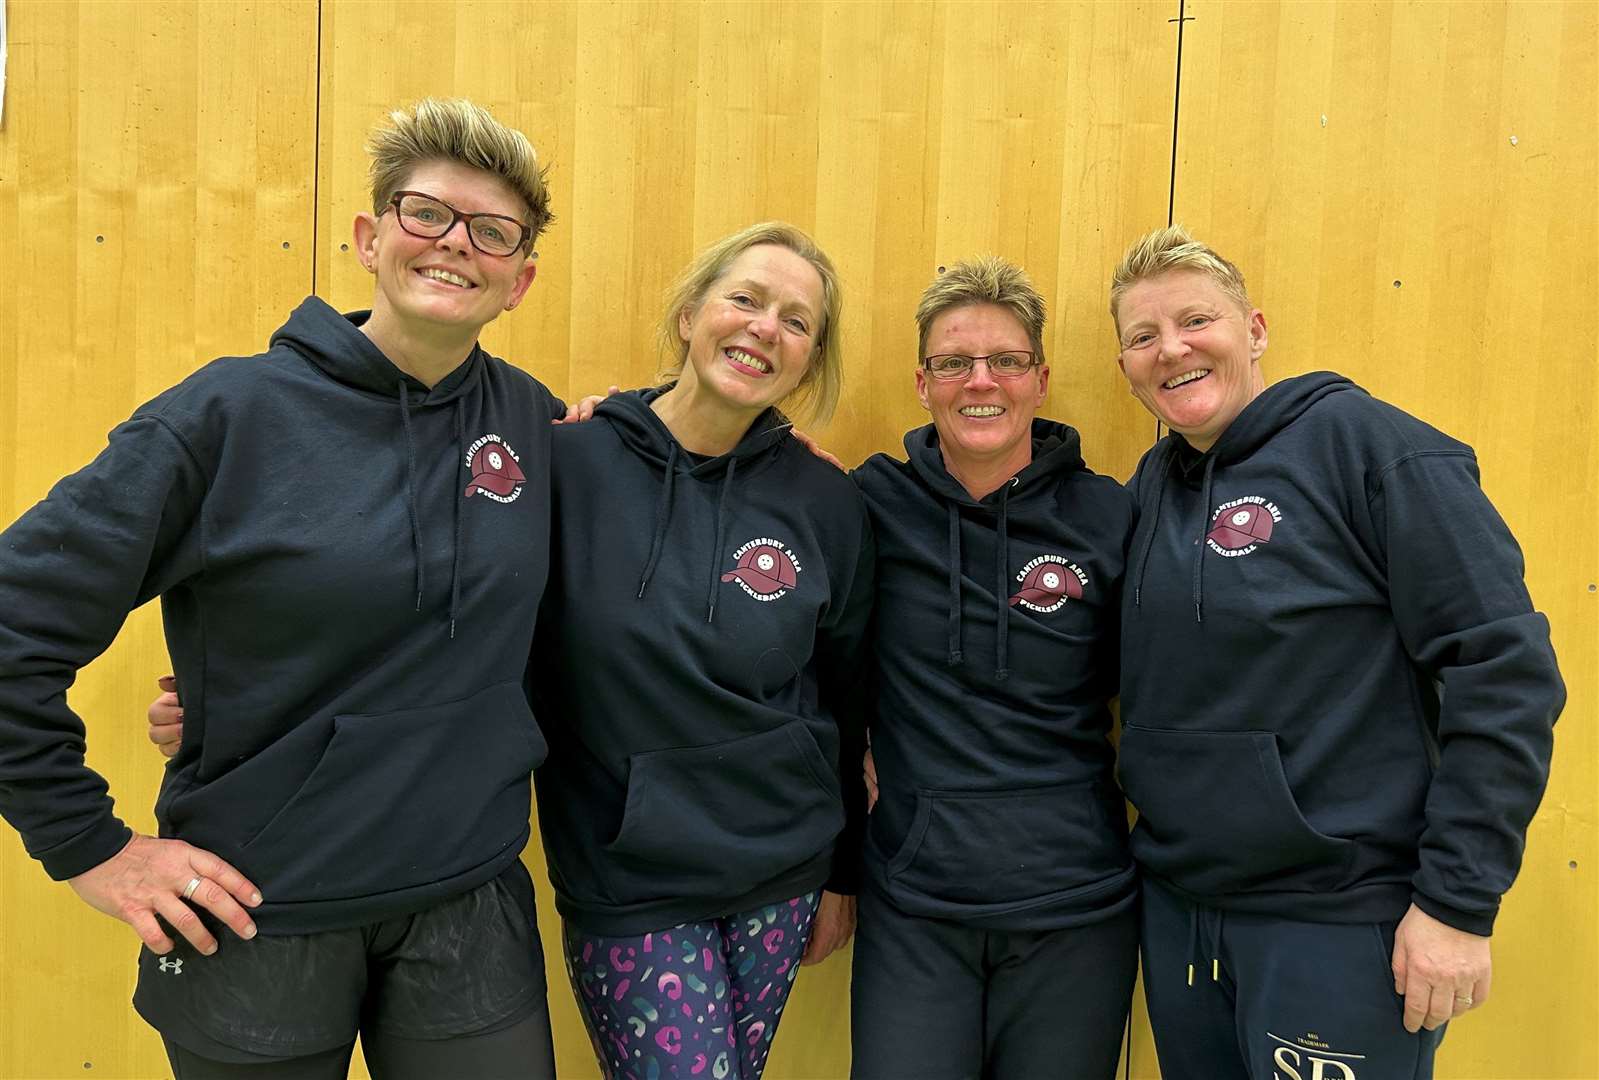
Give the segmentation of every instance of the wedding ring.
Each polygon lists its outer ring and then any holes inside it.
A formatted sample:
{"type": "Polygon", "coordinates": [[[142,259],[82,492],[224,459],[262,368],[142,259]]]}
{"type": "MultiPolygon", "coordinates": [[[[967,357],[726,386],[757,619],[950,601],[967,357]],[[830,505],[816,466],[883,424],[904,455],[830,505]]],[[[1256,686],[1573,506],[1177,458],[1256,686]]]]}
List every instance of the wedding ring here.
{"type": "Polygon", "coordinates": [[[182,892],[181,896],[186,901],[191,899],[201,883],[202,878],[194,877],[189,882],[182,892]]]}

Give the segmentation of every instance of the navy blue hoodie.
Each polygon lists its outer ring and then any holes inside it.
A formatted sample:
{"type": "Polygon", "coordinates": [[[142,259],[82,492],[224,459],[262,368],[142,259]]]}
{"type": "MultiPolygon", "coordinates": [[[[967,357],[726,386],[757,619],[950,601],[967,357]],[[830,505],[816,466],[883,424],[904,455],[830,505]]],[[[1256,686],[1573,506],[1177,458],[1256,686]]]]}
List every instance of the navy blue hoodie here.
{"type": "Polygon", "coordinates": [[[867,829],[866,870],[869,882],[905,912],[995,929],[1043,931],[1100,920],[1130,905],[1136,890],[1122,796],[1114,780],[1108,702],[1117,690],[1117,629],[1126,547],[1134,522],[1134,504],[1123,486],[1084,467],[1076,430],[1048,420],[1033,421],[1033,461],[1002,488],[977,501],[945,469],[936,431],[930,424],[905,435],[906,463],[877,454],[856,471],[877,538],[876,705],[870,736],[882,792],[867,829]]]}
{"type": "Polygon", "coordinates": [[[528,839],[529,773],[545,753],[521,683],[547,568],[549,422],[562,408],[537,381],[478,349],[431,390],[401,372],[357,329],[366,313],[345,317],[312,297],[299,305],[263,355],[218,359],[149,403],[111,433],[107,448],[0,536],[0,810],[55,879],[76,876],[115,855],[130,838],[100,777],[84,764],[84,726],[64,699],[77,671],[109,646],[130,610],[160,595],[168,648],[185,699],[185,742],[167,768],[156,810],[162,836],[181,838],[227,859],[260,886],[265,902],[255,914],[262,933],[293,933],[355,925],[426,906],[496,876],[528,839]]]}
{"type": "Polygon", "coordinates": [[[835,867],[835,842],[849,820],[857,830],[865,809],[860,773],[866,701],[856,682],[872,603],[873,544],[860,496],[845,474],[804,450],[776,411],[763,413],[731,453],[703,459],[684,450],[648,405],[662,390],[644,390],[607,398],[589,423],[556,431],[552,486],[556,511],[551,582],[539,619],[530,683],[551,750],[537,783],[541,830],[561,914],[591,934],[639,934],[794,897],[824,884],[838,892],[855,892],[855,842],[847,837],[835,867]]]}
{"type": "Polygon", "coordinates": [[[1371,396],[1340,376],[1322,371],[1274,384],[1248,405],[1207,454],[1170,435],[1145,455],[1131,484],[1141,509],[1123,621],[1121,777],[1140,815],[1131,840],[1144,872],[1205,905],[1313,921],[1360,922],[1399,919],[1410,903],[1455,928],[1486,935],[1521,862],[1525,831],[1547,782],[1554,721],[1565,701],[1545,618],[1530,607],[1519,547],[1482,491],[1472,449],[1371,396]]]}

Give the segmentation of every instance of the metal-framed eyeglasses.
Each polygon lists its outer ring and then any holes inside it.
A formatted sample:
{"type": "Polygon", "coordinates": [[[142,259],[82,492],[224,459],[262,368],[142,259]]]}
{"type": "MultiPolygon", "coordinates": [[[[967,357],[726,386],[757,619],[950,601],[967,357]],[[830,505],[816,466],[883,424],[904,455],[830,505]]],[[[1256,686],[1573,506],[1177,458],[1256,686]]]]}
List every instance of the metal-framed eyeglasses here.
{"type": "Polygon", "coordinates": [[[400,190],[391,197],[389,204],[395,211],[399,225],[407,233],[422,238],[436,239],[445,235],[460,221],[465,223],[468,236],[473,247],[483,254],[506,258],[525,246],[531,235],[531,229],[523,222],[504,215],[481,213],[465,213],[434,197],[421,192],[400,190]]]}
{"type": "Polygon", "coordinates": [[[1008,350],[1000,353],[975,356],[960,354],[937,354],[923,358],[922,365],[929,376],[938,380],[963,380],[969,377],[978,361],[985,361],[990,375],[997,379],[1019,378],[1039,365],[1040,359],[1033,351],[1019,350],[1008,350]]]}

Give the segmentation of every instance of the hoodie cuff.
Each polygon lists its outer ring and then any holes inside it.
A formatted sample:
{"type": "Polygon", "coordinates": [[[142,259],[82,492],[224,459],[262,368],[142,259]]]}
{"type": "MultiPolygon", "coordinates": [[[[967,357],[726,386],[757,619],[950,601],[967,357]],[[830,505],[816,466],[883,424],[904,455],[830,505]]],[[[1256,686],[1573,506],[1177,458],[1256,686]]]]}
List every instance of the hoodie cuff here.
{"type": "Polygon", "coordinates": [[[1428,915],[1456,929],[1483,937],[1491,936],[1498,910],[1498,905],[1488,912],[1467,911],[1438,901],[1421,893],[1412,891],[1412,901],[1416,907],[1428,915]]]}
{"type": "Polygon", "coordinates": [[[105,862],[120,853],[133,838],[133,831],[115,816],[109,814],[93,826],[72,839],[35,855],[53,880],[64,881],[77,876],[105,862]]]}

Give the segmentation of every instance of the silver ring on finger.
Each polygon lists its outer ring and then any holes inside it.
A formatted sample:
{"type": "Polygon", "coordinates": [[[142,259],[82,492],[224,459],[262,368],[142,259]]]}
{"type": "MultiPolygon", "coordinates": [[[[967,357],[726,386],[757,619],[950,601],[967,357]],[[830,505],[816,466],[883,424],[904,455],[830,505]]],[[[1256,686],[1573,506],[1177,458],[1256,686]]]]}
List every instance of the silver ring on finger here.
{"type": "Polygon", "coordinates": [[[182,892],[181,896],[185,901],[191,900],[203,880],[199,877],[192,877],[182,892]]]}
{"type": "Polygon", "coordinates": [[[1471,995],[1467,995],[1455,994],[1455,1003],[1461,1008],[1470,1009],[1475,1001],[1471,995]]]}

